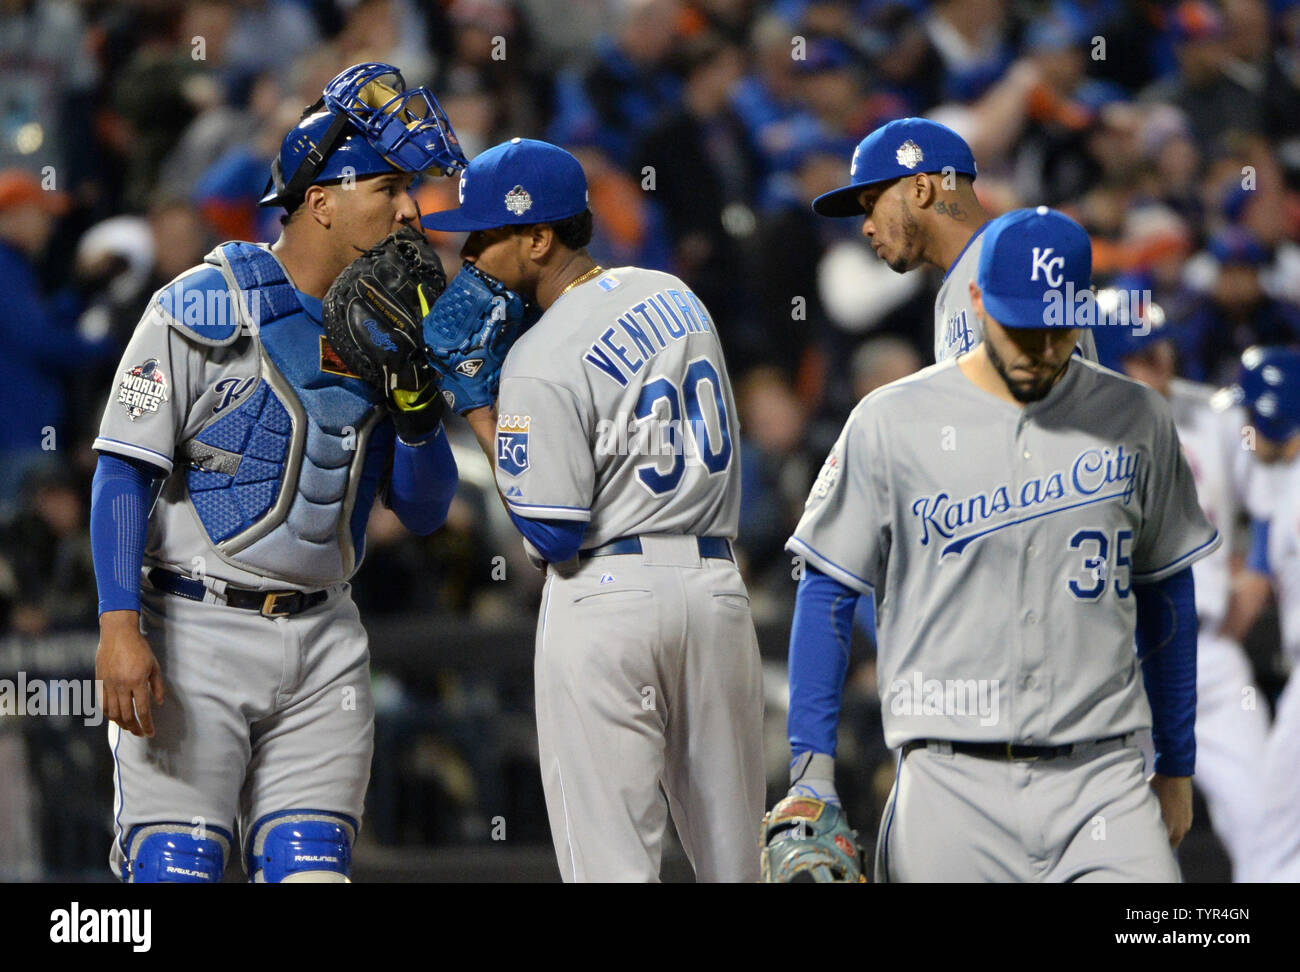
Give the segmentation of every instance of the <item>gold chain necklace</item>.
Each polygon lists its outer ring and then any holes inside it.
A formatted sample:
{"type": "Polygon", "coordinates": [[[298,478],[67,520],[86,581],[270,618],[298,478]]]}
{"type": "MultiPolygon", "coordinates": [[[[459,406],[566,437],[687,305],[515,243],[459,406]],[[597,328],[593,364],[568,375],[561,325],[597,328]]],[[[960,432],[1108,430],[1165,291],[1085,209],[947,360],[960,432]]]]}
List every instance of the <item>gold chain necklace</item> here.
{"type": "Polygon", "coordinates": [[[576,278],[563,288],[559,296],[562,297],[572,289],[604,271],[604,267],[597,265],[590,270],[576,278]]]}

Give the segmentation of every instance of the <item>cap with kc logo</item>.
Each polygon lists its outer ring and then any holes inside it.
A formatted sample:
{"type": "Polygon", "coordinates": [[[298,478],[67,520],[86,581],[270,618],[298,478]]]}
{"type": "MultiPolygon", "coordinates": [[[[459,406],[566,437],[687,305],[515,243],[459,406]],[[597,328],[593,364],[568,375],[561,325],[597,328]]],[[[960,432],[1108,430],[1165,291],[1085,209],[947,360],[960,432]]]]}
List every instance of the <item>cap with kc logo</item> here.
{"type": "Polygon", "coordinates": [[[919,173],[940,173],[946,170],[975,177],[976,167],[970,147],[955,131],[937,122],[913,117],[892,121],[878,128],[861,141],[853,153],[850,174],[850,184],[817,197],[812,203],[813,211],[822,216],[851,216],[864,214],[857,196],[869,185],[919,173]]]}
{"type": "Polygon", "coordinates": [[[459,208],[430,214],[420,221],[425,228],[453,232],[491,229],[509,225],[523,225],[558,221],[582,212],[588,205],[587,182],[581,165],[575,157],[560,147],[541,141],[516,137],[475,156],[459,179],[459,208]]]}
{"type": "Polygon", "coordinates": [[[1039,328],[1053,326],[1084,326],[1082,321],[1076,324],[1077,302],[1090,296],[1092,257],[1089,235],[1079,223],[1062,213],[1044,206],[1010,212],[991,221],[985,228],[976,278],[986,310],[1001,326],[1013,328],[1039,328]],[[1062,313],[1054,315],[1048,313],[1052,301],[1059,300],[1062,313]]]}

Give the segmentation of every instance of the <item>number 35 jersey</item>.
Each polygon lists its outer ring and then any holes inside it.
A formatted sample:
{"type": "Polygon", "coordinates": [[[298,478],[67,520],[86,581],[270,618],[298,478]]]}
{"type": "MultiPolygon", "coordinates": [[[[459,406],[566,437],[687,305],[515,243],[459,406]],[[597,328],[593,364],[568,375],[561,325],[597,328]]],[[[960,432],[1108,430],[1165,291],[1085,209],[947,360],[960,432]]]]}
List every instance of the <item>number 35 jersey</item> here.
{"type": "Polygon", "coordinates": [[[952,360],[876,390],[857,406],[818,476],[788,550],[875,601],[880,652],[878,664],[887,742],[894,747],[913,737],[1057,745],[1106,737],[1151,725],[1134,648],[1135,584],[1163,579],[1211,552],[1221,541],[1199,506],[1193,477],[1183,456],[1169,405],[1156,391],[1077,357],[1044,400],[1020,407],[980,390],[952,360]],[[952,703],[960,693],[997,704],[977,707],[952,703]]]}
{"type": "Polygon", "coordinates": [[[694,293],[677,277],[662,272],[626,267],[609,270],[560,297],[510,351],[502,370],[495,449],[497,483],[513,513],[530,518],[588,522],[582,547],[590,548],[619,537],[646,534],[685,534],[736,537],[740,495],[739,430],[733,396],[715,323],[694,293]]]}

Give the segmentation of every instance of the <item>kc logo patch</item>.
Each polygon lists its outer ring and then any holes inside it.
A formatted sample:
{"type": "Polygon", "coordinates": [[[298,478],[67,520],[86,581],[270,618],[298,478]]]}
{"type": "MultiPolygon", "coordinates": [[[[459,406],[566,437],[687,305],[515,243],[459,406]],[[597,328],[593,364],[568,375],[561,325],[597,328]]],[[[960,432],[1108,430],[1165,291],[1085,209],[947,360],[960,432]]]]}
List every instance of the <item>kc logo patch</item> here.
{"type": "Polygon", "coordinates": [[[496,439],[496,450],[497,468],[511,476],[519,476],[529,468],[528,448],[531,419],[529,415],[503,415],[499,417],[496,439]]]}
{"type": "Polygon", "coordinates": [[[516,216],[521,215],[531,208],[533,203],[531,196],[521,185],[517,185],[505,194],[504,200],[506,208],[516,216]]]}
{"type": "Polygon", "coordinates": [[[132,422],[148,413],[156,413],[169,397],[168,382],[156,359],[151,358],[140,365],[132,368],[122,374],[117,402],[125,407],[132,422]]]}

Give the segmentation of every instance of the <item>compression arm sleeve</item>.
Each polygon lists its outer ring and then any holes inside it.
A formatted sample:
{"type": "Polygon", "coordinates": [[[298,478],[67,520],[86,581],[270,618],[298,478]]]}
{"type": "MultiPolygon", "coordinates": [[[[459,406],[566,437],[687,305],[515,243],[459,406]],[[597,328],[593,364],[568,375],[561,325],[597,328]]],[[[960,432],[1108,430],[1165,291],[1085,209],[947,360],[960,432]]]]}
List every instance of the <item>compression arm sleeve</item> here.
{"type": "Polygon", "coordinates": [[[140,577],[147,531],[151,484],[154,477],[162,475],[162,471],[142,461],[101,452],[93,479],[90,518],[93,563],[99,596],[99,613],[118,610],[140,610],[140,577]]]}
{"type": "Polygon", "coordinates": [[[853,620],[859,593],[807,564],[798,587],[789,650],[789,696],[788,732],[793,756],[809,750],[832,756],[836,754],[837,727],[844,683],[848,668],[853,620]]]}
{"type": "Polygon", "coordinates": [[[427,535],[441,527],[445,521],[458,483],[458,470],[445,432],[440,427],[435,434],[417,445],[408,444],[399,438],[395,440],[392,475],[387,498],[388,506],[398,517],[406,528],[419,535],[427,535]]]}
{"type": "Polygon", "coordinates": [[[511,519],[524,537],[548,563],[563,563],[577,554],[581,546],[587,524],[581,521],[536,519],[520,516],[511,509],[507,508],[511,519]]]}
{"type": "Polygon", "coordinates": [[[1153,739],[1155,750],[1155,771],[1165,776],[1191,776],[1194,770],[1196,749],[1194,730],[1196,703],[1196,665],[1198,625],[1192,569],[1188,567],[1158,582],[1134,585],[1137,611],[1136,641],[1147,694],[1153,714],[1153,739]]]}

